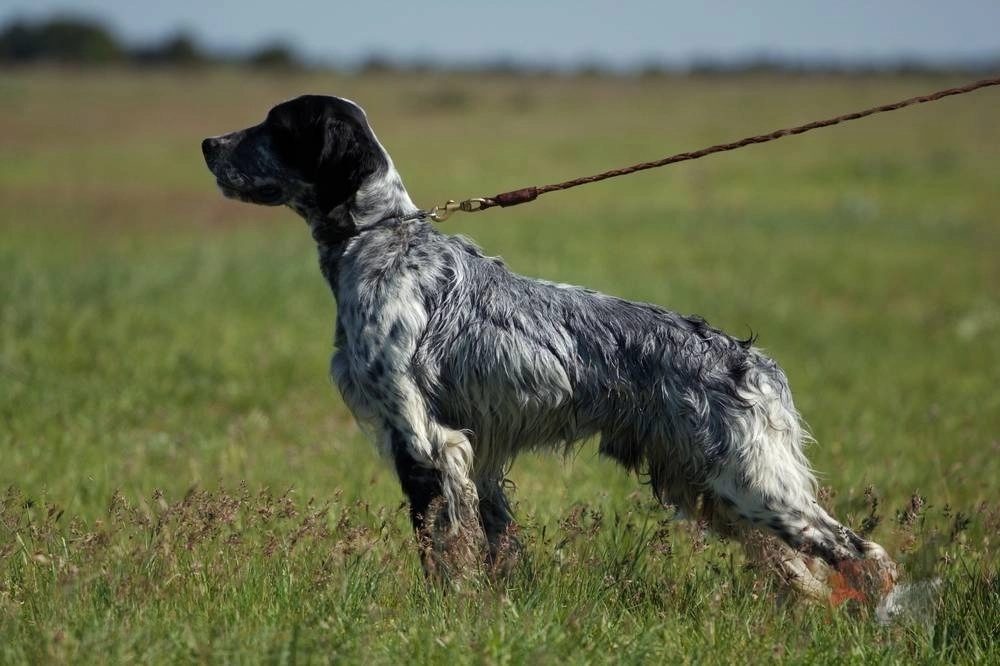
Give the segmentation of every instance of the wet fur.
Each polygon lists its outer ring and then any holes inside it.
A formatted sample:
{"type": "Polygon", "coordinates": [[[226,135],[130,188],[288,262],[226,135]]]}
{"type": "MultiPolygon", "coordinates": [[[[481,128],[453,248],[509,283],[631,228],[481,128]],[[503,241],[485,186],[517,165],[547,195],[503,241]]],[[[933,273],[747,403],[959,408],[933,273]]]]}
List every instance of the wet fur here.
{"type": "Polygon", "coordinates": [[[289,206],[307,221],[318,246],[320,265],[339,307],[331,374],[353,414],[393,464],[410,503],[413,525],[423,544],[427,571],[436,572],[459,550],[474,554],[484,537],[486,558],[496,563],[515,542],[504,479],[513,460],[522,450],[563,449],[592,436],[599,436],[601,453],[649,479],[655,497],[727,535],[745,539],[751,532],[771,533],[784,543],[779,570],[800,588],[822,596],[824,587],[806,565],[809,555],[835,566],[844,560],[874,559],[887,573],[895,570],[885,551],[836,522],[815,500],[815,481],[802,450],[805,434],[783,371],[748,340],[736,339],[698,319],[574,286],[521,277],[462,237],[440,234],[412,203],[389,156],[374,135],[360,106],[336,97],[304,96],[273,108],[264,123],[203,142],[205,158],[225,195],[254,203],[289,206]]]}

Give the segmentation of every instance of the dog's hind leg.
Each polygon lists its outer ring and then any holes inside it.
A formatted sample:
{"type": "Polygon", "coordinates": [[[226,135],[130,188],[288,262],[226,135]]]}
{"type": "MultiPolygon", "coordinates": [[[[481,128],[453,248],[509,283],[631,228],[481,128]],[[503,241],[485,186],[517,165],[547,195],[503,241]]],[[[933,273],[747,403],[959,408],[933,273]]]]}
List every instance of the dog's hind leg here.
{"type": "Polygon", "coordinates": [[[835,520],[817,502],[814,491],[815,482],[800,449],[797,427],[783,430],[759,429],[751,432],[766,439],[744,443],[721,467],[721,472],[708,483],[737,536],[755,528],[774,535],[786,545],[767,559],[777,565],[783,577],[795,587],[811,596],[822,596],[829,571],[823,571],[823,562],[875,592],[886,591],[896,582],[896,566],[882,547],[863,538],[835,520]]]}
{"type": "Polygon", "coordinates": [[[808,505],[791,504],[776,496],[765,501],[749,502],[746,496],[738,497],[741,525],[733,531],[745,544],[748,554],[773,566],[791,586],[813,598],[830,598],[830,567],[844,576],[847,585],[864,596],[874,598],[889,591],[897,580],[896,566],[882,547],[863,538],[831,517],[812,499],[808,505]],[[752,526],[778,537],[778,543],[748,531],[752,526]]]}
{"type": "Polygon", "coordinates": [[[715,484],[725,486],[714,490],[720,500],[713,522],[720,531],[742,541],[749,556],[775,568],[781,577],[794,588],[811,597],[825,599],[830,597],[829,579],[831,567],[849,578],[852,586],[862,588],[866,597],[888,592],[897,579],[896,566],[882,547],[863,538],[831,517],[817,502],[808,487],[796,487],[794,472],[786,470],[785,482],[776,486],[762,485],[750,475],[740,484],[715,484]],[[768,534],[777,537],[777,542],[764,536],[768,534]]]}
{"type": "Polygon", "coordinates": [[[791,549],[779,555],[781,569],[793,585],[807,592],[817,589],[822,577],[813,575],[816,563],[807,558],[816,558],[845,574],[858,579],[863,570],[875,569],[864,576],[883,589],[891,587],[896,579],[896,566],[882,547],[861,537],[835,520],[820,506],[815,497],[815,479],[802,452],[803,433],[797,416],[787,396],[787,387],[773,388],[777,377],[757,379],[757,391],[746,396],[754,406],[741,416],[743,437],[719,465],[708,483],[731,520],[745,528],[757,528],[773,534],[791,549]]]}
{"type": "Polygon", "coordinates": [[[876,599],[889,591],[897,581],[898,573],[896,565],[880,545],[864,538],[837,521],[818,505],[814,498],[808,507],[796,508],[773,504],[766,522],[766,527],[792,549],[783,553],[782,568],[791,580],[802,580],[800,575],[812,575],[814,579],[825,581],[831,572],[822,570],[817,558],[840,573],[850,594],[859,594],[861,598],[876,599]]]}

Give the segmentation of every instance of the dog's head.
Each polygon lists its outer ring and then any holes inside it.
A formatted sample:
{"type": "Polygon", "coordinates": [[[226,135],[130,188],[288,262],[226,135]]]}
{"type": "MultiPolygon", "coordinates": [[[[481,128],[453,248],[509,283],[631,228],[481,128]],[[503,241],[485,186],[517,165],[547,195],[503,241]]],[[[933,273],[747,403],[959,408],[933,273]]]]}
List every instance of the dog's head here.
{"type": "Polygon", "coordinates": [[[330,96],[304,95],[271,108],[264,122],[248,128],[202,141],[202,149],[207,165],[225,196],[246,202],[264,205],[288,205],[310,222],[326,218],[335,209],[351,200],[365,181],[388,167],[390,161],[370,128],[363,110],[348,100],[330,96]]]}

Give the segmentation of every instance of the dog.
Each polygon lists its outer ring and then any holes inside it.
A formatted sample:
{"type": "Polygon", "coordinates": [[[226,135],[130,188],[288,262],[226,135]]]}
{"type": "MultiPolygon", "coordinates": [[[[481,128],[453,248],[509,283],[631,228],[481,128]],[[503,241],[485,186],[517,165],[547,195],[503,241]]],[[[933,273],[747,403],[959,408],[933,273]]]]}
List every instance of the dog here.
{"type": "Polygon", "coordinates": [[[896,567],[884,549],[837,522],[816,502],[816,481],[802,450],[808,436],[795,409],[785,373],[749,339],[737,339],[696,318],[574,286],[521,277],[462,237],[441,234],[411,200],[390,157],[373,132],[361,107],[347,99],[307,94],[274,106],[261,124],[202,141],[203,156],[224,196],[253,204],[289,207],[306,220],[318,247],[320,269],[336,298],[337,316],[331,374],[353,416],[396,468],[428,575],[448,576],[477,558],[491,567],[512,559],[519,546],[504,482],[511,463],[522,450],[565,449],[586,438],[599,437],[599,452],[647,479],[657,500],[727,536],[751,543],[756,533],[776,536],[778,572],[794,587],[816,597],[829,596],[829,570],[873,570],[887,588],[896,580],[896,567]]]}

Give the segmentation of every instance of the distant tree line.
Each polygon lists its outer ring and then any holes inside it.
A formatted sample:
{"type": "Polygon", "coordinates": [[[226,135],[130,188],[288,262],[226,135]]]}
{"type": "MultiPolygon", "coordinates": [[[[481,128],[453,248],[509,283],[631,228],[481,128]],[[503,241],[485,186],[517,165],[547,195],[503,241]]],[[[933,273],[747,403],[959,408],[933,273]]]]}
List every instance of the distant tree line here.
{"type": "Polygon", "coordinates": [[[243,64],[261,68],[298,69],[304,66],[298,55],[286,44],[272,43],[242,55],[222,55],[209,52],[199,45],[192,36],[184,32],[178,32],[158,42],[133,46],[125,44],[110,30],[98,21],[84,17],[61,16],[34,23],[15,19],[0,30],[0,64],[25,64],[46,62],[91,65],[124,64],[173,66],[188,67],[221,63],[243,64]]]}
{"type": "MultiPolygon", "coordinates": [[[[194,67],[215,64],[238,64],[262,69],[291,70],[307,67],[299,55],[287,44],[275,42],[241,54],[225,54],[206,50],[187,32],[178,32],[159,41],[138,45],[127,45],[98,20],[76,16],[58,16],[34,23],[16,19],[0,29],[0,66],[48,62],[85,65],[128,64],[143,66],[194,67]]],[[[623,70],[598,62],[582,62],[570,70],[578,76],[603,76],[627,73],[644,77],[673,76],[683,73],[698,76],[773,74],[877,74],[914,75],[958,73],[982,74],[1000,71],[999,52],[991,57],[947,63],[910,59],[874,62],[816,58],[795,59],[765,55],[731,59],[698,58],[684,65],[652,61],[623,70]]],[[[373,75],[400,72],[446,71],[503,74],[528,74],[567,73],[565,68],[555,70],[546,62],[517,61],[507,58],[456,63],[429,59],[396,59],[372,53],[366,58],[350,64],[345,68],[373,75]]]]}

